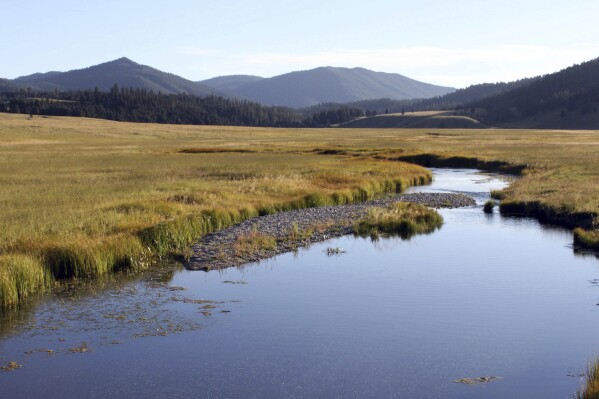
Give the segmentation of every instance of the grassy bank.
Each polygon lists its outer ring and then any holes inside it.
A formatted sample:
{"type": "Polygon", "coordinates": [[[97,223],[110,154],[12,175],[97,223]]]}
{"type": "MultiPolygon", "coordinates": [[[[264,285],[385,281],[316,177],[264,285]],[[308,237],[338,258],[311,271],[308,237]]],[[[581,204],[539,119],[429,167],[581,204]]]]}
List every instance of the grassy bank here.
{"type": "Polygon", "coordinates": [[[353,157],[325,157],[315,154],[281,152],[268,143],[270,136],[294,131],[259,129],[176,127],[160,125],[144,125],[69,118],[27,118],[0,114],[0,219],[0,300],[3,305],[16,304],[32,293],[47,290],[55,280],[73,277],[91,278],[126,268],[146,267],[153,257],[185,250],[193,240],[207,233],[258,215],[300,208],[364,201],[386,192],[395,192],[412,185],[430,182],[431,173],[416,165],[353,157]]]}
{"type": "Polygon", "coordinates": [[[70,277],[92,277],[124,268],[144,267],[153,256],[184,250],[198,236],[253,216],[297,208],[365,200],[383,192],[394,191],[430,180],[430,174],[421,167],[397,161],[408,161],[435,166],[472,167],[521,172],[523,177],[502,192],[502,211],[530,213],[538,217],[545,214],[559,222],[583,226],[593,232],[599,207],[599,160],[595,153],[599,143],[599,134],[590,131],[454,130],[424,129],[283,129],[135,124],[77,118],[29,118],[22,115],[0,114],[0,276],[2,304],[16,303],[31,293],[48,289],[55,279],[70,277]],[[24,285],[22,276],[31,276],[24,285]]]}

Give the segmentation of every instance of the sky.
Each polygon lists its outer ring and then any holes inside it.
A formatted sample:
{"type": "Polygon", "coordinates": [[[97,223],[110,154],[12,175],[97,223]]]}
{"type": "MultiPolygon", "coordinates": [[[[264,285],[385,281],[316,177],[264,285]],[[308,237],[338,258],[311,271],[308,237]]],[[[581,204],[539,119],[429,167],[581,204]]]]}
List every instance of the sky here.
{"type": "Polygon", "coordinates": [[[478,83],[508,81],[554,72],[574,64],[599,57],[599,31],[595,22],[599,14],[599,1],[593,0],[518,0],[393,1],[389,0],[354,1],[350,0],[269,0],[253,1],[223,0],[171,1],[105,0],[100,2],[61,0],[30,0],[26,2],[0,0],[0,77],[7,78],[54,70],[63,71],[82,68],[123,57],[196,81],[222,75],[245,74],[267,77],[321,66],[362,67],[378,71],[397,73],[426,82],[459,88],[478,83]]]}

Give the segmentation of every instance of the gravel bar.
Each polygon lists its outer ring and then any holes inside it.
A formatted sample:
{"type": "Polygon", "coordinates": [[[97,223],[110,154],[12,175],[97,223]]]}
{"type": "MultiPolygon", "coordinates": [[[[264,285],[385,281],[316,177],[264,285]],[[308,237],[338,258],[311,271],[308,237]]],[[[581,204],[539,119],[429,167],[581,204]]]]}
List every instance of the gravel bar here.
{"type": "Polygon", "coordinates": [[[208,270],[239,266],[269,258],[279,254],[296,250],[301,247],[305,247],[313,243],[353,233],[353,224],[367,213],[368,209],[374,207],[382,207],[398,201],[422,204],[434,208],[452,208],[473,206],[477,203],[473,198],[464,194],[446,193],[415,193],[389,197],[362,203],[301,209],[269,215],[251,218],[243,222],[225,229],[207,235],[192,246],[193,254],[184,266],[189,270],[208,270]],[[265,235],[276,237],[277,241],[275,248],[256,252],[249,254],[237,254],[234,247],[238,237],[247,235],[255,231],[265,235]],[[293,241],[286,239],[296,225],[299,231],[310,229],[315,225],[323,227],[315,230],[309,237],[301,240],[293,241]]]}

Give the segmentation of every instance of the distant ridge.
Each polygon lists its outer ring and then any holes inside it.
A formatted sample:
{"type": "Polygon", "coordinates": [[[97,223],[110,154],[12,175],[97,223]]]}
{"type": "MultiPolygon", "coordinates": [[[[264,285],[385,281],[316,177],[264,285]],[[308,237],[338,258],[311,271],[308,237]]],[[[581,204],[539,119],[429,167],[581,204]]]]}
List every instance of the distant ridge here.
{"type": "Polygon", "coordinates": [[[405,99],[434,97],[453,92],[454,88],[433,85],[411,79],[399,74],[376,72],[361,68],[320,67],[310,70],[293,72],[269,78],[259,79],[232,88],[228,91],[232,95],[256,101],[268,105],[278,105],[299,108],[327,102],[343,103],[384,97],[398,100],[405,99]]]}
{"type": "Polygon", "coordinates": [[[250,75],[230,75],[226,76],[221,76],[197,82],[209,87],[211,87],[219,91],[228,92],[232,92],[238,89],[242,86],[246,84],[256,82],[264,79],[263,77],[250,75]]]}
{"type": "Polygon", "coordinates": [[[204,96],[213,94],[259,102],[265,105],[274,105],[300,108],[326,102],[344,103],[385,97],[396,100],[434,97],[454,92],[454,88],[438,86],[414,80],[399,74],[376,72],[361,68],[320,67],[310,70],[293,72],[269,78],[249,75],[239,75],[221,76],[197,82],[190,81],[179,76],[137,63],[125,57],[86,68],[62,72],[54,71],[23,76],[10,80],[0,80],[0,92],[7,92],[22,89],[30,89],[40,91],[63,91],[92,89],[97,88],[105,92],[115,85],[122,87],[139,88],[167,94],[189,94],[204,96]]]}
{"type": "Polygon", "coordinates": [[[28,87],[39,90],[73,90],[98,88],[104,91],[108,90],[115,84],[122,87],[140,88],[170,94],[188,93],[201,96],[215,93],[214,89],[169,73],[163,72],[151,67],[139,64],[127,58],[123,58],[82,69],[73,70],[66,72],[58,72],[38,73],[31,75],[19,77],[11,82],[23,87],[28,87]]]}

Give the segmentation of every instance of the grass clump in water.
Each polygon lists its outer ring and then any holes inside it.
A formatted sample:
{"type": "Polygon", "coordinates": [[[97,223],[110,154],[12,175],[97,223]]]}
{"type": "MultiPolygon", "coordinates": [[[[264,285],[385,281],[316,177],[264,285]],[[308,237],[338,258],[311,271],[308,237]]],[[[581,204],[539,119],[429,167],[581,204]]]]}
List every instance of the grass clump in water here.
{"type": "Polygon", "coordinates": [[[417,234],[430,233],[441,227],[443,223],[443,219],[441,215],[434,210],[420,204],[397,202],[385,208],[376,207],[369,210],[368,214],[354,226],[354,231],[357,235],[364,236],[370,236],[375,239],[381,234],[398,235],[405,239],[417,234]]]}
{"type": "Polygon", "coordinates": [[[585,378],[584,387],[576,393],[576,399],[599,399],[599,360],[597,360],[592,363],[588,365],[585,378]]]}
{"type": "Polygon", "coordinates": [[[483,211],[488,214],[492,213],[495,206],[496,206],[496,202],[493,200],[489,200],[484,204],[483,211]]]}
{"type": "Polygon", "coordinates": [[[575,228],[574,231],[574,244],[585,248],[599,251],[599,230],[587,230],[580,228],[575,228]]]}

